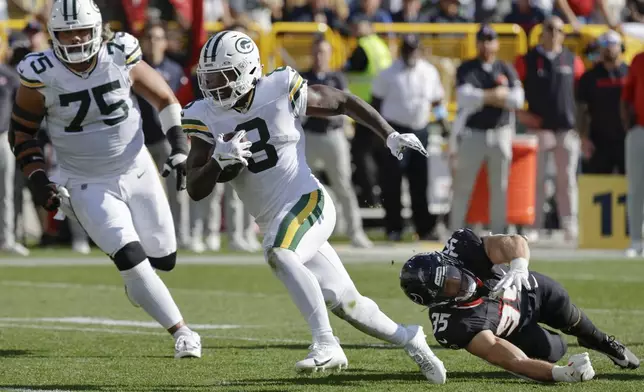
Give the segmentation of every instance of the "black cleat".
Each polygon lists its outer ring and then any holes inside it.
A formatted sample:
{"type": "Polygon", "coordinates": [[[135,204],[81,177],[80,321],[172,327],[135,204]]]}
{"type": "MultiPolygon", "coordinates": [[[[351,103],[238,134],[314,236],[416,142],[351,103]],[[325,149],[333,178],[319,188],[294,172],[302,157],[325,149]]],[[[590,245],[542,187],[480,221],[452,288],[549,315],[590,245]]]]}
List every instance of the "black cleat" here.
{"type": "Polygon", "coordinates": [[[618,366],[623,369],[637,369],[640,365],[640,360],[626,347],[621,343],[614,338],[616,337],[606,335],[605,339],[598,345],[594,345],[578,337],[578,342],[580,346],[594,350],[604,354],[618,366]]]}

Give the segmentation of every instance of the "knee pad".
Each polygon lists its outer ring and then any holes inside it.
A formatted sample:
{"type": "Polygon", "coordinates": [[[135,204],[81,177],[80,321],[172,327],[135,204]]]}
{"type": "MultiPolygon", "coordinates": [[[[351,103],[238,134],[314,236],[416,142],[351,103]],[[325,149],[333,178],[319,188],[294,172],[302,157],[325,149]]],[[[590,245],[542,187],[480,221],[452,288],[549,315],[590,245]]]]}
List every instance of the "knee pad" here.
{"type": "Polygon", "coordinates": [[[168,272],[173,270],[176,264],[176,258],[177,254],[176,251],[166,256],[155,258],[157,257],[148,257],[148,259],[153,268],[159,270],[168,272]]]}
{"type": "Polygon", "coordinates": [[[561,335],[557,334],[557,333],[546,330],[551,333],[548,339],[549,343],[549,351],[546,357],[543,359],[551,363],[555,363],[562,359],[567,351],[567,342],[563,339],[561,335]]]}
{"type": "Polygon", "coordinates": [[[111,258],[117,267],[119,271],[126,271],[136,266],[145,260],[147,256],[140,242],[136,241],[128,243],[124,246],[114,254],[111,258]]]}

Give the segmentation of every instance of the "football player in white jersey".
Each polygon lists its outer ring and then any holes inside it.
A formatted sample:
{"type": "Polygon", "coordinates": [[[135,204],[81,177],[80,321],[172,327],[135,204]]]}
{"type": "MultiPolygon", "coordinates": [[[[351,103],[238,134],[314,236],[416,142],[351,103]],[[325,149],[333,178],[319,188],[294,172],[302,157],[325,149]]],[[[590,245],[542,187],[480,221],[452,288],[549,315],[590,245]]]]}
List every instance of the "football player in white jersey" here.
{"type": "Polygon", "coordinates": [[[175,358],[201,356],[200,336],[187,327],[169,291],[154,269],[169,271],[175,266],[177,247],[171,212],[155,165],[144,145],[140,115],[132,89],[145,98],[158,109],[161,124],[173,148],[164,170],[165,175],[177,169],[179,189],[185,182],[185,163],[188,149],[187,140],[181,128],[181,107],[164,79],[142,60],[138,41],[127,33],[118,33],[109,39],[103,34],[101,13],[93,0],[55,0],[48,25],[53,49],[29,55],[17,66],[22,81],[14,103],[10,131],[10,141],[18,164],[27,178],[36,202],[51,212],[59,207],[69,216],[77,220],[96,244],[114,261],[124,281],[127,295],[134,305],[141,307],[175,337],[175,358]],[[49,180],[45,172],[43,153],[35,136],[43,120],[59,160],[59,172],[49,180]]]}
{"type": "Polygon", "coordinates": [[[349,362],[331,329],[327,309],[369,335],[400,346],[417,362],[426,378],[435,383],[445,383],[445,367],[427,345],[422,327],[398,325],[382,312],[375,302],[359,293],[335,251],[328,242],[336,221],[335,208],[325,189],[313,175],[306,162],[304,136],[301,123],[303,116],[331,116],[345,114],[366,125],[383,138],[393,154],[401,158],[403,149],[408,148],[427,154],[419,140],[413,135],[396,133],[370,105],[351,94],[323,85],[307,86],[306,81],[293,69],[283,66],[263,77],[258,47],[247,35],[232,31],[223,31],[210,38],[202,50],[197,72],[199,85],[206,98],[192,103],[183,109],[183,128],[193,138],[188,159],[188,192],[195,201],[206,197],[217,183],[232,178],[232,184],[245,206],[256,219],[264,234],[263,246],[267,262],[285,287],[312,330],[313,342],[309,356],[295,364],[298,371],[313,371],[345,368],[349,362]]]}

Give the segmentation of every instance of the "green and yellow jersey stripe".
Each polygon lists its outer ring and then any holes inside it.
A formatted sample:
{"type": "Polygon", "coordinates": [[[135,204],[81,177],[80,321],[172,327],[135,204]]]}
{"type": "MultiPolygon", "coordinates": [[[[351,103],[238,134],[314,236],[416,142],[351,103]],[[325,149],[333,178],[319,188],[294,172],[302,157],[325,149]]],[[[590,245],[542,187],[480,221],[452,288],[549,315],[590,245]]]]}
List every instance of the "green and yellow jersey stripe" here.
{"type": "Polygon", "coordinates": [[[289,100],[293,109],[295,109],[296,105],[296,101],[300,98],[300,92],[302,87],[305,83],[304,79],[298,74],[290,81],[289,87],[289,100]]]}
{"type": "Polygon", "coordinates": [[[182,127],[185,133],[202,133],[207,135],[212,136],[207,126],[202,122],[198,120],[194,119],[182,119],[182,127]]]}
{"type": "Polygon", "coordinates": [[[44,83],[40,81],[34,80],[29,79],[22,75],[20,75],[20,83],[26,87],[36,89],[40,88],[45,87],[44,83]]]}
{"type": "Polygon", "coordinates": [[[289,212],[285,216],[280,224],[276,238],[273,247],[289,249],[294,251],[298,246],[302,238],[305,234],[321,216],[324,206],[324,196],[323,191],[319,190],[303,195],[289,212]]]}
{"type": "Polygon", "coordinates": [[[140,46],[137,46],[130,54],[126,56],[125,64],[128,65],[140,61],[142,57],[142,52],[140,46]]]}

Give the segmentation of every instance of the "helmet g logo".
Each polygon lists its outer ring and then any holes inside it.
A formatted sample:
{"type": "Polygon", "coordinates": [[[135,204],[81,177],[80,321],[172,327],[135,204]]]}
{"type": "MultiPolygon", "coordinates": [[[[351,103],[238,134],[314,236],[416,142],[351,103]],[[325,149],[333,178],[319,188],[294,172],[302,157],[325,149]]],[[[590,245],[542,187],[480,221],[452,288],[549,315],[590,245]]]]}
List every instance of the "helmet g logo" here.
{"type": "Polygon", "coordinates": [[[235,44],[235,48],[239,53],[243,54],[247,54],[253,51],[253,44],[251,40],[247,38],[243,37],[237,40],[235,44]]]}

